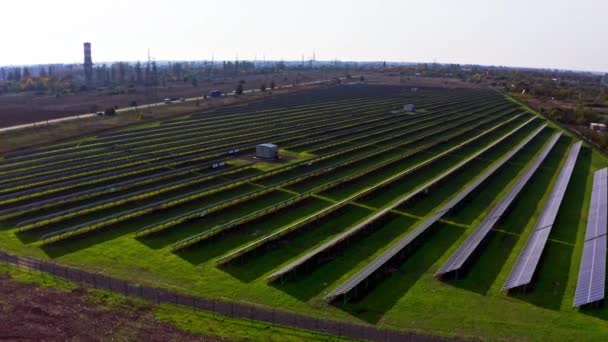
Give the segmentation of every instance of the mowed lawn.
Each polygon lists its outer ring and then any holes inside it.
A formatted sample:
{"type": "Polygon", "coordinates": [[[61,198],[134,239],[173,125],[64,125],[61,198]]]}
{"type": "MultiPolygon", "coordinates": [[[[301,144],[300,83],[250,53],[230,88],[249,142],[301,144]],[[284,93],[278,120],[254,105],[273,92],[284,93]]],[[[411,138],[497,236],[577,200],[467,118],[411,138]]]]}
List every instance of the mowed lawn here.
{"type": "MultiPolygon", "coordinates": [[[[255,254],[243,262],[219,269],[214,261],[226,253],[329,205],[347,195],[383,178],[391,170],[374,173],[350,186],[325,192],[320,196],[312,197],[262,220],[251,222],[229,235],[221,236],[178,254],[171,253],[168,247],[170,243],[225,222],[227,217],[239,217],[245,212],[256,210],[291,197],[294,191],[305,191],[317,183],[281,190],[223,213],[226,217],[216,216],[152,237],[135,238],[132,233],[139,227],[126,222],[121,227],[97,232],[92,235],[44,249],[23,242],[10,227],[0,227],[0,249],[31,256],[199,296],[254,303],[319,317],[329,317],[402,330],[415,330],[439,335],[472,337],[493,340],[553,340],[600,341],[608,337],[608,309],[604,307],[582,310],[572,308],[586,224],[593,171],[608,165],[608,158],[589,147],[583,147],[538,271],[533,289],[526,293],[507,295],[501,289],[551,191],[574,138],[564,134],[483,246],[466,273],[456,280],[441,281],[432,276],[523,172],[557,128],[548,127],[468,198],[464,204],[449,213],[390,275],[377,284],[364,298],[354,302],[326,304],[323,298],[326,293],[348,278],[413,228],[423,219],[482,172],[533,130],[527,128],[452,176],[452,180],[431,189],[428,194],[402,206],[371,233],[354,241],[333,259],[294,279],[284,282],[267,283],[265,277],[273,271],[354,224],[422,182],[431,179],[493,140],[484,138],[476,145],[466,147],[395,183],[394,187],[375,193],[279,243],[265,253],[255,254]]],[[[174,309],[163,308],[163,319],[171,316],[174,309]]],[[[410,161],[402,161],[401,167],[413,165],[410,161]]],[[[445,148],[435,148],[437,153],[445,148]]]]}

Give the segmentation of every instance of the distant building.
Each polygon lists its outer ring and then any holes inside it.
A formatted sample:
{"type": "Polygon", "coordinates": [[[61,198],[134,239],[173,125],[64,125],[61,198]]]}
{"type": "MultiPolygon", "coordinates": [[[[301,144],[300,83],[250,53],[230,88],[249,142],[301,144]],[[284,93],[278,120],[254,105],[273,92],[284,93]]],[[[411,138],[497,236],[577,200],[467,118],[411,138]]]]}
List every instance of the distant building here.
{"type": "Polygon", "coordinates": [[[403,110],[406,112],[414,112],[415,110],[415,105],[413,104],[406,104],[403,106],[403,110]]]}
{"type": "Polygon", "coordinates": [[[84,67],[85,81],[87,85],[92,85],[93,66],[91,52],[91,43],[85,41],[84,46],[84,67]]]}
{"type": "Polygon", "coordinates": [[[222,92],[219,90],[212,90],[208,92],[208,96],[211,97],[218,97],[222,96],[222,92]]]}
{"type": "Polygon", "coordinates": [[[268,160],[273,160],[278,158],[278,146],[274,144],[270,144],[269,143],[265,144],[261,144],[256,146],[256,158],[268,160]]]}
{"type": "Polygon", "coordinates": [[[599,123],[590,123],[589,128],[592,130],[597,131],[604,132],[607,130],[607,126],[605,124],[599,123]]]}

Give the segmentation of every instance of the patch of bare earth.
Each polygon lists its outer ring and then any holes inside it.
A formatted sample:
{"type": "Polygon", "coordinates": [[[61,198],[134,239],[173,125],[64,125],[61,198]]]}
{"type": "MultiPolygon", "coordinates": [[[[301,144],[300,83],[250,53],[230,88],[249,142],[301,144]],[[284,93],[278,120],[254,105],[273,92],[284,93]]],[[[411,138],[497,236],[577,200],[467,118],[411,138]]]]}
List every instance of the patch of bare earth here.
{"type": "Polygon", "coordinates": [[[82,289],[68,292],[19,283],[0,276],[0,341],[212,341],[216,339],[192,335],[181,331],[169,324],[157,321],[150,312],[149,308],[141,305],[128,306],[124,304],[124,308],[108,307],[87,300],[86,291],[82,289]]]}

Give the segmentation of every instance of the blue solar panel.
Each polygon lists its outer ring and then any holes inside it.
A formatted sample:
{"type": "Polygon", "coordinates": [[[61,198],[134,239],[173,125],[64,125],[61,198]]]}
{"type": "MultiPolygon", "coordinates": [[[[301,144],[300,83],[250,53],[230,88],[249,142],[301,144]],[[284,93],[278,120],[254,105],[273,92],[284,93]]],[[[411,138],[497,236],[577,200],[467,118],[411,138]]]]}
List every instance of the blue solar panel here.
{"type": "Polygon", "coordinates": [[[518,179],[516,183],[506,195],[491,209],[489,213],[473,232],[451,256],[446,262],[434,275],[441,276],[461,269],[494,226],[500,219],[545,159],[560,137],[562,133],[556,133],[546,146],[522,176],[518,179]]]}
{"type": "Polygon", "coordinates": [[[585,241],[575,296],[574,305],[576,307],[603,300],[605,296],[605,282],[606,260],[606,235],[591,240],[585,241]]]}
{"type": "Polygon", "coordinates": [[[512,150],[495,163],[466,187],[453,197],[445,204],[438,209],[428,218],[406,235],[357,273],[328,294],[325,298],[330,300],[334,298],[348,293],[384,265],[439,220],[450,210],[460,203],[466,197],[485,181],[525,146],[539,133],[546,127],[546,123],[530,134],[512,150]]]}
{"type": "Polygon", "coordinates": [[[604,168],[594,173],[593,187],[588,218],[584,245],[574,302],[574,306],[577,307],[599,301],[604,299],[606,265],[606,230],[608,202],[606,200],[606,189],[608,178],[608,169],[604,168]]]}
{"type": "Polygon", "coordinates": [[[606,208],[608,203],[607,196],[607,179],[608,169],[605,168],[595,172],[594,176],[593,187],[587,224],[587,228],[585,236],[585,240],[589,240],[602,235],[606,235],[607,223],[607,217],[606,208]]]}
{"type": "Polygon", "coordinates": [[[559,208],[565,193],[575,165],[582,143],[578,141],[571,149],[565,164],[561,171],[557,181],[545,206],[534,228],[514,266],[502,290],[508,290],[529,284],[531,282],[554,223],[558,213],[559,208]]]}

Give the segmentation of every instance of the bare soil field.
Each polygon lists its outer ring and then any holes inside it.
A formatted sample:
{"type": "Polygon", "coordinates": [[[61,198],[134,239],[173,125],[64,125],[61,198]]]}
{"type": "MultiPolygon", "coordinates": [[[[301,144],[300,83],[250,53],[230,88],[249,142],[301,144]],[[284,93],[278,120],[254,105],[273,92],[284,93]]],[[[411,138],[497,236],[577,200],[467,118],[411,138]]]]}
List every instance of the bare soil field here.
{"type": "Polygon", "coordinates": [[[156,320],[146,307],[134,306],[118,310],[93,303],[86,298],[86,290],[81,289],[68,292],[19,283],[8,278],[0,276],[0,293],[7,294],[0,297],[0,341],[65,341],[69,340],[80,341],[106,341],[110,340],[127,341],[133,340],[152,341],[216,341],[212,338],[192,335],[181,331],[170,325],[156,320]]]}
{"type": "Polygon", "coordinates": [[[412,76],[405,76],[401,77],[397,71],[392,72],[390,71],[384,71],[382,72],[365,72],[364,75],[368,82],[382,84],[397,84],[405,86],[418,87],[428,87],[451,88],[473,88],[475,89],[486,88],[486,86],[462,81],[458,79],[451,78],[412,76]]]}
{"type": "Polygon", "coordinates": [[[160,102],[163,98],[199,97],[211,90],[220,90],[224,92],[230,92],[234,90],[240,80],[245,81],[244,89],[259,89],[263,82],[268,88],[273,80],[277,86],[287,84],[307,82],[328,78],[344,76],[344,73],[333,73],[317,71],[311,71],[301,72],[291,71],[282,74],[254,75],[246,75],[235,77],[219,77],[199,81],[198,87],[194,87],[191,83],[175,83],[169,84],[165,87],[158,87],[154,90],[143,87],[137,87],[135,93],[127,94],[109,95],[107,90],[100,91],[95,90],[56,97],[52,95],[37,95],[33,92],[4,94],[0,96],[0,127],[4,127],[59,118],[91,112],[92,107],[102,110],[108,107],[118,106],[120,108],[129,107],[134,100],[138,105],[160,102]]]}

